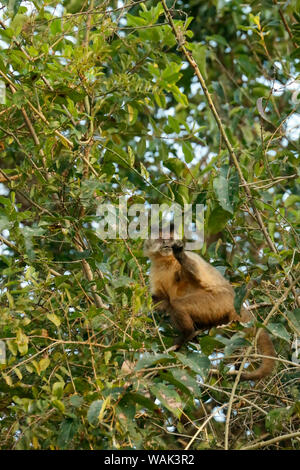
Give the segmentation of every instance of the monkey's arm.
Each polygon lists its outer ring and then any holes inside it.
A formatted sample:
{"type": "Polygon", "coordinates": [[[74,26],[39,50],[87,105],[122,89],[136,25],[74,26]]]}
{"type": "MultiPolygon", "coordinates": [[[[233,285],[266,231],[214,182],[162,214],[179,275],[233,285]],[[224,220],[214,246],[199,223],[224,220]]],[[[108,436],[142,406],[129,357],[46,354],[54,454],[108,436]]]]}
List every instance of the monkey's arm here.
{"type": "Polygon", "coordinates": [[[173,243],[172,248],[173,254],[174,256],[180,264],[182,269],[184,273],[191,277],[195,280],[199,282],[201,282],[199,271],[197,264],[194,260],[187,256],[187,255],[184,250],[184,245],[182,241],[181,240],[177,240],[173,243]]]}

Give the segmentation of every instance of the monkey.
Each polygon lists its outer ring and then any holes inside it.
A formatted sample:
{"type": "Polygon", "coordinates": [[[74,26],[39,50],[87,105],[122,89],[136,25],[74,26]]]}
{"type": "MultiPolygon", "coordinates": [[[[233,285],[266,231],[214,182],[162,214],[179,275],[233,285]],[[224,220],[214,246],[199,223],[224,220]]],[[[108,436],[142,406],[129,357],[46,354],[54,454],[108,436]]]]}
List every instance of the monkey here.
{"type": "MultiPolygon", "coordinates": [[[[181,334],[175,341],[173,349],[177,350],[185,343],[194,339],[201,329],[207,329],[214,326],[231,323],[232,321],[249,322],[254,316],[243,306],[239,315],[234,306],[234,290],[230,283],[222,275],[219,271],[197,254],[184,249],[184,240],[174,239],[174,227],[171,226],[171,232],[169,238],[163,238],[161,231],[158,238],[146,240],[143,253],[151,259],[150,276],[150,291],[155,310],[159,312],[165,312],[170,316],[171,322],[181,334]]],[[[273,344],[266,330],[262,328],[258,331],[257,346],[261,354],[271,357],[264,358],[258,368],[250,372],[242,372],[241,379],[246,380],[259,380],[271,374],[274,366],[276,354],[273,344]]],[[[254,333],[255,327],[245,329],[247,333],[254,333]]]]}

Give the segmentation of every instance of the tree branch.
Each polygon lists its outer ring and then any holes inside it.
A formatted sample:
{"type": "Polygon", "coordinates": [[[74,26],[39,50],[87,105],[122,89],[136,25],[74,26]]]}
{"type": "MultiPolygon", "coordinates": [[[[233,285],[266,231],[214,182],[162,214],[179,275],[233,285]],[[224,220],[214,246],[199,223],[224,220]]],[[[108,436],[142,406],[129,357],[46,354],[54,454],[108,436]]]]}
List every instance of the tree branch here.
{"type": "Polygon", "coordinates": [[[269,440],[265,441],[261,441],[253,445],[247,446],[240,448],[240,450],[252,450],[267,446],[273,444],[277,443],[281,441],[293,438],[300,436],[300,431],[299,431],[297,432],[296,432],[284,435],[278,436],[269,440]]]}
{"type": "MultiPolygon", "coordinates": [[[[193,69],[199,81],[208,104],[219,129],[221,136],[226,146],[230,156],[230,158],[236,168],[248,201],[254,213],[257,222],[263,233],[270,250],[277,255],[277,249],[272,240],[263,221],[261,214],[257,208],[250,189],[241,169],[238,159],[232,146],[229,140],[222,122],[208,89],[206,83],[194,58],[190,51],[185,46],[185,40],[182,39],[182,34],[178,32],[169,9],[167,8],[166,0],[162,0],[162,4],[164,9],[166,18],[172,29],[178,45],[178,49],[180,49],[193,69]]],[[[300,306],[300,301],[298,298],[295,290],[293,290],[296,303],[300,306]]],[[[293,281],[289,274],[287,278],[290,285],[293,281]]]]}

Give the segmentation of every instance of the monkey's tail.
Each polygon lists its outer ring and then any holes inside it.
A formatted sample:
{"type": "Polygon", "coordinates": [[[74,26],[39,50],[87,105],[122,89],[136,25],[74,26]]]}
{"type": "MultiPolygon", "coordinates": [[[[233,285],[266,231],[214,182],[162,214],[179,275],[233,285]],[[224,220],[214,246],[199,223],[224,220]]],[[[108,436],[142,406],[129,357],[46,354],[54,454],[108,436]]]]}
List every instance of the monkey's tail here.
{"type": "Polygon", "coordinates": [[[276,354],[273,344],[269,335],[263,327],[259,332],[257,342],[259,353],[266,356],[271,356],[262,358],[262,362],[260,366],[256,369],[250,372],[243,372],[241,376],[241,380],[259,380],[271,374],[275,364],[275,360],[276,354]]]}

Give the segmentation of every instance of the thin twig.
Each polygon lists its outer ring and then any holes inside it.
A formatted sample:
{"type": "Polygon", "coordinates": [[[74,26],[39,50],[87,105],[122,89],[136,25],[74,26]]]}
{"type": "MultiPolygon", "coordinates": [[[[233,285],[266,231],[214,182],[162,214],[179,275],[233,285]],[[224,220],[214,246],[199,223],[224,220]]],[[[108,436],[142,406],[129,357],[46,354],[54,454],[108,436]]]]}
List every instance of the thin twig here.
{"type": "Polygon", "coordinates": [[[208,417],[199,428],[185,448],[184,450],[188,450],[194,441],[198,436],[200,433],[209,422],[219,411],[227,406],[227,403],[226,403],[219,407],[212,413],[208,416],[208,417]]]}
{"type": "Polygon", "coordinates": [[[300,431],[299,431],[297,432],[296,432],[284,435],[278,436],[269,440],[259,442],[253,445],[247,446],[240,448],[240,450],[252,450],[267,446],[273,444],[275,444],[281,441],[298,437],[299,435],[300,437],[300,431]]]}

